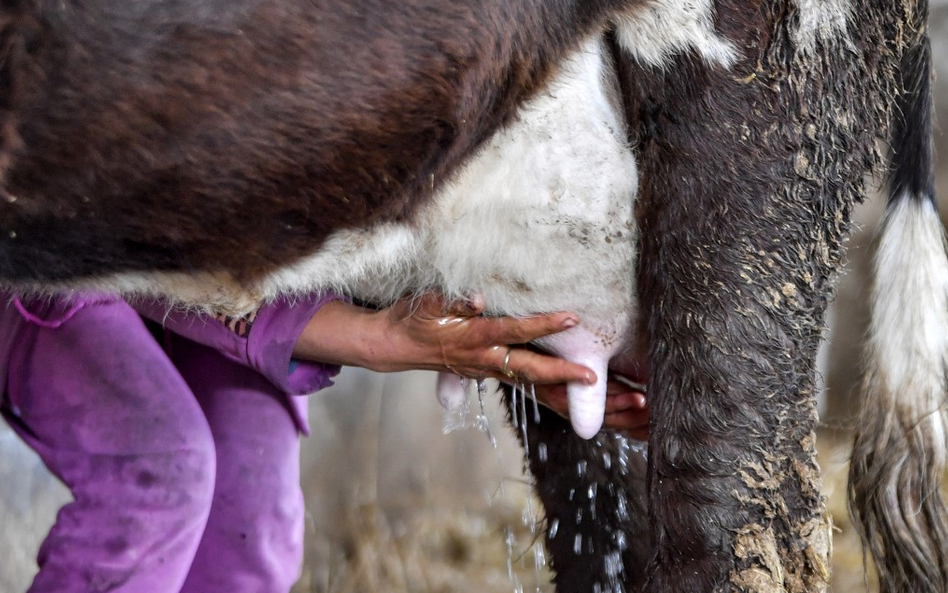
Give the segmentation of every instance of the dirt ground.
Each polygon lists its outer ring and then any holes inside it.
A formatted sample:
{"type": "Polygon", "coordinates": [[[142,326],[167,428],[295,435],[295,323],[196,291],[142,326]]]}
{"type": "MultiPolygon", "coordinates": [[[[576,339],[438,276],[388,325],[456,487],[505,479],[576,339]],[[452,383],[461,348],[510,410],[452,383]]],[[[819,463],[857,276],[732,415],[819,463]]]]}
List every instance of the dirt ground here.
{"type": "MultiPolygon", "coordinates": [[[[348,369],[334,388],[310,398],[313,434],[306,442],[302,466],[308,513],[305,567],[294,593],[544,593],[552,591],[538,534],[537,509],[531,497],[528,479],[522,475],[520,451],[499,417],[495,398],[490,402],[495,449],[486,435],[470,427],[443,435],[444,418],[433,397],[433,376],[422,372],[388,377],[348,369]]],[[[837,593],[863,592],[871,583],[863,571],[862,556],[849,523],[844,501],[846,468],[853,406],[851,395],[858,368],[858,339],[865,325],[866,255],[880,207],[877,202],[858,211],[861,227],[849,243],[849,272],[840,279],[838,299],[830,320],[829,342],[822,355],[826,390],[818,445],[825,474],[824,488],[836,526],[832,587],[837,593]]],[[[25,591],[35,570],[35,553],[59,506],[68,500],[68,494],[4,425],[0,437],[0,593],[25,591]]],[[[939,76],[936,88],[940,123],[948,119],[948,0],[936,0],[932,9],[932,30],[939,76]]],[[[938,183],[942,197],[948,194],[948,165],[939,168],[938,183]]],[[[939,134],[940,155],[948,155],[948,140],[939,134]]]]}

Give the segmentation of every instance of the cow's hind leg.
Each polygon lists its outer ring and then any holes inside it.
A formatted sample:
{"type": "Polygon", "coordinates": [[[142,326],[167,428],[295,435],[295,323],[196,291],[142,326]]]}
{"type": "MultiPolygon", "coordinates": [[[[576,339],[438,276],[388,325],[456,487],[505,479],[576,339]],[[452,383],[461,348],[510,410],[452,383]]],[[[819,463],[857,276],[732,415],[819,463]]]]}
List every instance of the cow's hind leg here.
{"type": "MultiPolygon", "coordinates": [[[[656,550],[646,590],[655,593],[734,591],[809,593],[826,589],[831,526],[820,491],[820,478],[815,456],[815,360],[831,278],[838,264],[842,238],[857,185],[835,185],[855,170],[862,174],[862,162],[837,164],[842,174],[831,182],[819,177],[814,167],[839,153],[823,154],[821,134],[833,134],[816,112],[788,113],[801,98],[737,76],[722,69],[710,70],[698,60],[680,59],[675,78],[644,70],[627,79],[635,98],[631,120],[639,125],[642,225],[640,292],[650,350],[650,442],[649,505],[656,550]]],[[[856,135],[848,133],[824,141],[854,142],[856,135]]]]}
{"type": "Polygon", "coordinates": [[[603,431],[590,440],[581,439],[573,431],[569,422],[543,407],[535,414],[533,404],[512,397],[508,387],[505,393],[511,420],[524,447],[528,466],[535,479],[537,493],[545,511],[546,543],[558,593],[631,593],[642,591],[646,567],[651,556],[651,540],[647,525],[645,482],[646,464],[642,443],[636,443],[609,431],[603,431]]]}
{"type": "MultiPolygon", "coordinates": [[[[657,288],[664,297],[664,307],[651,315],[652,354],[649,500],[652,524],[655,529],[656,555],[647,590],[655,593],[730,591],[809,593],[826,589],[831,528],[821,493],[814,438],[816,415],[813,399],[815,340],[801,341],[787,317],[737,295],[754,293],[750,285],[735,283],[741,269],[712,268],[696,257],[691,263],[662,271],[668,275],[657,288]],[[691,273],[708,273],[709,284],[675,275],[689,268],[691,273]],[[704,291],[719,282],[729,287],[715,296],[704,291]]],[[[732,254],[721,254],[706,261],[727,260],[732,254]]]]}
{"type": "MultiPolygon", "coordinates": [[[[809,223],[815,235],[826,230],[802,202],[786,201],[777,188],[747,186],[738,172],[735,184],[726,174],[689,186],[693,193],[675,196],[669,186],[654,190],[672,198],[664,201],[652,193],[643,234],[642,300],[650,343],[650,518],[655,531],[656,555],[646,591],[658,593],[732,591],[807,593],[826,590],[831,527],[820,491],[819,471],[815,457],[815,360],[825,299],[822,285],[829,270],[815,263],[814,252],[820,248],[804,230],[809,223]]],[[[680,180],[696,162],[668,156],[669,178],[680,180]]],[[[693,139],[702,126],[688,132],[693,139]]]]}
{"type": "Polygon", "coordinates": [[[619,66],[639,164],[642,250],[639,289],[650,348],[650,442],[649,507],[657,552],[645,590],[656,593],[731,591],[806,593],[825,590],[831,528],[821,493],[815,454],[815,357],[831,280],[837,269],[853,203],[864,195],[864,176],[878,161],[874,144],[887,116],[894,55],[878,50],[883,33],[897,30],[898,9],[884,10],[872,2],[857,0],[851,6],[861,25],[841,31],[809,28],[790,3],[771,3],[754,12],[728,2],[716,2],[715,31],[737,48],[735,62],[715,65],[690,51],[669,59],[659,69],[627,58],[619,66]],[[807,46],[800,43],[803,32],[820,42],[807,46]]]}

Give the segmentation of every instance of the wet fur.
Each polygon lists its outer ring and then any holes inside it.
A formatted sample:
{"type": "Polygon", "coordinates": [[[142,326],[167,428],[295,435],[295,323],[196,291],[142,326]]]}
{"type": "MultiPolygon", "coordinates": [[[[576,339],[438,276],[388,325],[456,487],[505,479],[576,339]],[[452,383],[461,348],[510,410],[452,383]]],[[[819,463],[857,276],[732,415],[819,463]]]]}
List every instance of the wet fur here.
{"type": "Polygon", "coordinates": [[[536,418],[532,407],[506,387],[504,393],[510,422],[526,452],[526,467],[535,479],[537,495],[544,508],[546,529],[545,538],[557,592],[583,593],[590,592],[613,593],[641,591],[653,552],[652,532],[648,522],[646,481],[647,461],[642,445],[605,430],[591,440],[580,439],[573,431],[569,422],[543,407],[536,418]]]}
{"type": "MultiPolygon", "coordinates": [[[[639,287],[651,350],[650,522],[655,528],[655,554],[645,591],[819,591],[827,588],[831,525],[825,509],[815,457],[815,361],[826,305],[840,261],[853,205],[864,198],[866,175],[880,170],[876,142],[886,141],[900,91],[898,74],[907,39],[918,38],[912,6],[867,0],[852,2],[852,20],[844,33],[831,27],[815,31],[813,45],[796,44],[800,23],[794,2],[716,2],[717,32],[734,43],[740,57],[730,69],[710,66],[694,52],[680,56],[663,71],[628,62],[625,76],[630,122],[639,160],[642,246],[639,287]]],[[[884,564],[879,571],[897,570],[893,564],[884,564]]],[[[935,554],[923,562],[941,563],[935,554]]]]}
{"type": "MultiPolygon", "coordinates": [[[[598,522],[579,521],[590,510],[589,488],[620,483],[623,497],[636,489],[603,468],[602,455],[616,446],[607,433],[591,449],[559,432],[564,422],[545,416],[529,438],[529,464],[557,537],[548,539],[559,591],[686,592],[704,591],[807,592],[827,590],[832,533],[815,458],[815,357],[854,205],[865,198],[867,175],[883,172],[876,146],[891,139],[898,150],[894,187],[905,186],[908,176],[898,169],[921,153],[901,147],[907,126],[889,128],[904,110],[903,89],[913,89],[928,102],[927,92],[901,80],[906,58],[924,39],[924,5],[852,1],[849,24],[841,29],[842,2],[824,6],[831,19],[822,27],[791,2],[716,2],[716,34],[732,41],[740,58],[732,65],[709,63],[700,51],[679,51],[668,64],[628,58],[617,33],[615,45],[640,176],[638,207],[642,236],[639,287],[650,351],[651,430],[648,490],[650,535],[614,511],[620,505],[612,490],[605,497],[614,512],[602,512],[598,522]],[[611,550],[618,533],[652,549],[628,554],[634,564],[649,560],[644,574],[631,569],[618,584],[592,549],[611,550]],[[536,454],[541,441],[556,449],[544,464],[536,454]]],[[[923,335],[944,335],[944,250],[941,227],[923,214],[893,249],[904,255],[879,269],[886,275],[878,298],[914,310],[937,309],[921,320],[911,317],[896,328],[906,348],[886,350],[891,361],[933,378],[919,391],[910,382],[899,386],[901,395],[881,394],[879,371],[874,371],[854,460],[853,504],[886,592],[946,591],[945,508],[938,491],[944,456],[944,350],[923,335]],[[921,284],[899,285],[898,266],[909,279],[921,267],[921,284]],[[924,353],[922,362],[907,355],[916,347],[924,353]]],[[[910,133],[928,143],[931,122],[911,121],[910,133]]],[[[926,188],[927,171],[912,178],[926,188]]]]}

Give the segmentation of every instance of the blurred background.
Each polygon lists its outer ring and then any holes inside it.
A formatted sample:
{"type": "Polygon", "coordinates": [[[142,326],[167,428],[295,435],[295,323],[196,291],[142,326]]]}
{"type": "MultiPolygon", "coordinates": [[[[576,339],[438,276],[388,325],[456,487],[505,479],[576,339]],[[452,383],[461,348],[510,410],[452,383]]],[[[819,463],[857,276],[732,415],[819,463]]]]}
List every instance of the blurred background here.
{"type": "MultiPolygon", "coordinates": [[[[445,428],[459,421],[445,416],[434,397],[434,374],[424,372],[384,375],[346,368],[333,387],[310,398],[312,436],[303,443],[302,480],[307,501],[306,560],[295,593],[495,593],[551,592],[540,533],[539,509],[530,495],[529,478],[522,473],[522,453],[502,419],[496,395],[485,400],[490,421],[490,435],[468,425],[445,434],[445,428]]],[[[859,344],[868,316],[866,301],[869,245],[884,204],[878,198],[857,210],[857,229],[849,243],[847,269],[838,282],[838,296],[830,314],[828,340],[821,354],[825,391],[821,407],[820,456],[825,475],[825,489],[837,528],[831,590],[846,593],[874,586],[864,576],[862,555],[849,523],[844,501],[846,468],[854,408],[853,389],[858,376],[859,344]]],[[[69,499],[68,493],[4,424],[0,425],[0,593],[18,593],[26,589],[36,569],[35,554],[59,507],[69,499]]],[[[937,123],[948,121],[948,0],[933,0],[931,23],[936,71],[936,143],[940,161],[937,180],[940,196],[948,196],[948,141],[937,123]]]]}

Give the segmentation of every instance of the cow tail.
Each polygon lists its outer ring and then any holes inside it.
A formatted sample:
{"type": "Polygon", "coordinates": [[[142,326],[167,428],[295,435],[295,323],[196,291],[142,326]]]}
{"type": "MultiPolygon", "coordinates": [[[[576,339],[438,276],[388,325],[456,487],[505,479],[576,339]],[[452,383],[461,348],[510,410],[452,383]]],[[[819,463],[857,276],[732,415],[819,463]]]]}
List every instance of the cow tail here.
{"type": "Polygon", "coordinates": [[[851,462],[849,491],[850,509],[864,543],[876,563],[882,593],[945,593],[948,589],[948,510],[939,488],[948,456],[946,402],[948,362],[948,260],[944,230],[938,216],[935,199],[932,136],[931,50],[927,34],[927,1],[917,7],[917,37],[903,56],[901,65],[902,91],[896,105],[892,142],[893,167],[890,179],[890,196],[878,241],[874,265],[874,285],[871,292],[871,322],[867,344],[864,398],[851,462]]]}

